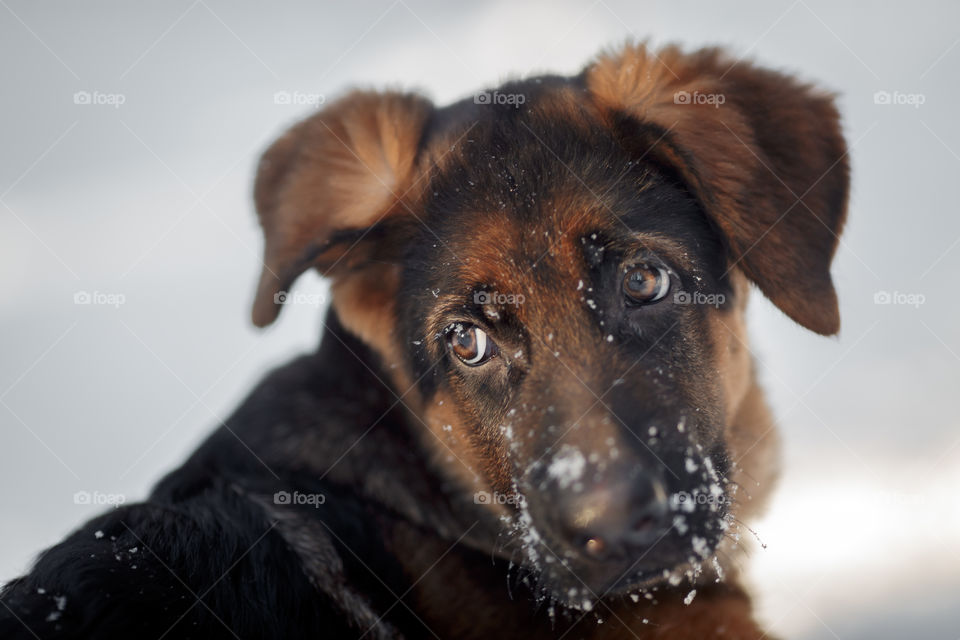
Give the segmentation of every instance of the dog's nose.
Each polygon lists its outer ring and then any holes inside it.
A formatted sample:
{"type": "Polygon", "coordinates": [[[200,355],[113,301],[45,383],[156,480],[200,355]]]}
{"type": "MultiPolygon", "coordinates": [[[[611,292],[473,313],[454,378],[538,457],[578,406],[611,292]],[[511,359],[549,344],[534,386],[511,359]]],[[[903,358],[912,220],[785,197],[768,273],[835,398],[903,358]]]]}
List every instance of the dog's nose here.
{"type": "Polygon", "coordinates": [[[661,480],[642,476],[631,481],[612,484],[601,484],[580,492],[571,492],[563,496],[560,502],[560,521],[571,543],[585,553],[596,558],[628,554],[653,544],[663,535],[667,527],[668,501],[666,491],[661,480]]]}

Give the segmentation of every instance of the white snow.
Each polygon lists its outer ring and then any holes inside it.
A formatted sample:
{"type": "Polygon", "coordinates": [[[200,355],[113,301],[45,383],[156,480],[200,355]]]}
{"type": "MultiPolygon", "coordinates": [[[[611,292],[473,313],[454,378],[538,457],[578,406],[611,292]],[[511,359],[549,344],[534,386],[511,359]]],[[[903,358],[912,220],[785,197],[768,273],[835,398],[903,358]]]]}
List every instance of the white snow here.
{"type": "Polygon", "coordinates": [[[547,469],[548,476],[555,479],[561,489],[565,489],[582,477],[586,463],[586,459],[580,450],[568,444],[564,444],[553,458],[547,469]]]}

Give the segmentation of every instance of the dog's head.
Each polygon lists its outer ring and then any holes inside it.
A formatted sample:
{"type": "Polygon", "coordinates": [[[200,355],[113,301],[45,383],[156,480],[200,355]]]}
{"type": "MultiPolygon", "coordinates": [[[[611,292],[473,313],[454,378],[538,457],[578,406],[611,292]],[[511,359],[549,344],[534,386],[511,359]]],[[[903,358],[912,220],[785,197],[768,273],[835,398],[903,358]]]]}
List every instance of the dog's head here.
{"type": "Polygon", "coordinates": [[[343,325],[378,353],[382,371],[420,423],[436,464],[474,500],[477,513],[494,514],[505,521],[505,554],[516,544],[545,594],[570,606],[586,606],[597,596],[694,573],[715,551],[750,497],[757,502],[773,475],[768,422],[755,387],[743,326],[745,298],[750,281],[793,320],[817,333],[835,334],[840,324],[829,268],[845,214],[848,182],[845,146],[831,99],[783,75],[732,61],[712,50],[693,54],[631,47],[600,58],[573,79],[544,77],[512,84],[441,110],[414,94],[355,92],[291,129],[264,154],[254,195],[266,236],[266,258],[253,315],[257,325],[269,324],[278,313],[277,295],[313,266],[333,280],[333,307],[343,325]]]}

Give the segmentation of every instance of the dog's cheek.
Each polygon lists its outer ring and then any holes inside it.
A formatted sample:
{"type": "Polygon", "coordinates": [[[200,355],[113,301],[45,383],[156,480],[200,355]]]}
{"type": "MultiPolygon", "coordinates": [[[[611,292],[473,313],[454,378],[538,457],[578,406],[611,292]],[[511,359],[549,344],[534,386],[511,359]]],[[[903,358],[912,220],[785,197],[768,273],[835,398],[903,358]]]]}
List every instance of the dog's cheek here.
{"type": "Polygon", "coordinates": [[[332,306],[344,327],[368,346],[380,357],[382,368],[391,378],[395,388],[408,389],[413,385],[406,369],[397,333],[396,300],[400,277],[399,266],[384,264],[372,265],[334,280],[332,287],[332,306]]]}
{"type": "Polygon", "coordinates": [[[731,277],[731,288],[734,299],[732,304],[710,309],[708,322],[713,346],[713,356],[723,396],[725,425],[729,425],[733,423],[741,404],[753,382],[752,360],[747,339],[745,316],[746,301],[749,291],[747,279],[737,270],[731,277]]]}
{"type": "MultiPolygon", "coordinates": [[[[466,499],[473,500],[479,494],[488,493],[492,490],[504,492],[511,486],[509,468],[505,465],[506,457],[498,448],[497,443],[481,436],[479,429],[468,424],[462,414],[471,412],[463,410],[463,401],[448,390],[442,388],[429,401],[423,411],[424,429],[422,439],[431,455],[434,468],[440,469],[445,476],[457,483],[466,499]]],[[[506,513],[504,505],[476,501],[495,511],[506,513]]]]}
{"type": "Polygon", "coordinates": [[[749,488],[749,492],[736,497],[736,518],[745,519],[762,509],[775,483],[779,467],[779,438],[762,390],[756,381],[752,357],[746,335],[745,313],[749,284],[744,275],[737,270],[732,273],[733,305],[711,312],[711,330],[715,340],[714,355],[723,390],[725,407],[725,443],[730,459],[737,462],[729,478],[740,486],[749,488]]]}

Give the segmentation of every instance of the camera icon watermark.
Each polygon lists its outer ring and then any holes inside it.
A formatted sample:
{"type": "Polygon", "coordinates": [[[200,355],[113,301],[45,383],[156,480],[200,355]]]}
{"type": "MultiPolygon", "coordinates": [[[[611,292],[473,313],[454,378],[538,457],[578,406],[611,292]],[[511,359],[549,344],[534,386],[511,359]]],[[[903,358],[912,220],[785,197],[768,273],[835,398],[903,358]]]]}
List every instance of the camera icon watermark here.
{"type": "Polygon", "coordinates": [[[925,303],[926,299],[925,295],[920,293],[908,293],[896,291],[892,292],[881,290],[874,293],[873,298],[874,304],[881,305],[893,305],[910,306],[918,308],[925,303]]]}
{"type": "Polygon", "coordinates": [[[273,503],[277,505],[294,506],[311,506],[317,509],[326,502],[325,494],[319,493],[304,493],[297,491],[290,492],[286,491],[279,491],[273,494],[273,503]]]}
{"type": "Polygon", "coordinates": [[[926,102],[926,98],[925,94],[919,93],[905,93],[898,91],[892,91],[878,90],[873,95],[873,102],[877,105],[901,105],[912,106],[917,109],[926,102]]]}
{"type": "Polygon", "coordinates": [[[126,300],[124,294],[95,291],[93,293],[82,290],[73,293],[73,301],[75,305],[89,305],[110,306],[117,308],[125,304],[126,300]]]}
{"type": "Polygon", "coordinates": [[[73,493],[73,503],[76,505],[90,505],[101,506],[105,505],[109,506],[118,507],[126,502],[126,495],[117,493],[106,493],[98,491],[90,491],[83,490],[73,493]]]}
{"type": "Polygon", "coordinates": [[[474,303],[480,305],[508,305],[517,306],[522,305],[525,301],[525,296],[522,294],[510,294],[493,291],[479,290],[481,291],[475,291],[473,295],[474,303]]]}
{"type": "Polygon", "coordinates": [[[496,91],[491,92],[479,92],[474,95],[474,103],[480,105],[505,105],[512,106],[517,109],[526,102],[526,98],[525,94],[519,93],[503,93],[496,91]]]}
{"type": "Polygon", "coordinates": [[[721,491],[713,492],[703,492],[694,490],[693,492],[681,491],[674,493],[668,498],[668,503],[672,511],[679,511],[692,512],[699,507],[708,506],[711,510],[715,510],[722,506],[727,506],[732,505],[732,499],[721,491]]]}
{"type": "Polygon", "coordinates": [[[710,293],[708,294],[697,291],[692,292],[682,291],[678,291],[674,293],[673,300],[675,304],[682,305],[698,305],[711,306],[718,309],[726,303],[726,296],[721,293],[710,293]]]}
{"type": "Polygon", "coordinates": [[[118,108],[126,102],[126,95],[119,93],[106,93],[98,91],[88,91],[82,90],[73,94],[73,102],[77,105],[103,105],[118,108]]]}
{"type": "Polygon", "coordinates": [[[281,305],[302,305],[306,306],[319,307],[326,302],[325,296],[321,294],[312,294],[296,292],[280,291],[274,294],[274,303],[281,305]]]}
{"type": "Polygon", "coordinates": [[[297,91],[278,91],[273,94],[273,103],[279,105],[286,105],[309,106],[314,108],[318,108],[325,103],[325,97],[323,94],[297,91]]]}
{"type": "Polygon", "coordinates": [[[725,94],[719,93],[704,93],[696,90],[691,92],[680,90],[674,93],[673,100],[675,104],[682,105],[710,105],[717,109],[726,102],[725,94]]]}

